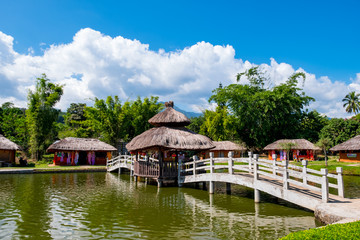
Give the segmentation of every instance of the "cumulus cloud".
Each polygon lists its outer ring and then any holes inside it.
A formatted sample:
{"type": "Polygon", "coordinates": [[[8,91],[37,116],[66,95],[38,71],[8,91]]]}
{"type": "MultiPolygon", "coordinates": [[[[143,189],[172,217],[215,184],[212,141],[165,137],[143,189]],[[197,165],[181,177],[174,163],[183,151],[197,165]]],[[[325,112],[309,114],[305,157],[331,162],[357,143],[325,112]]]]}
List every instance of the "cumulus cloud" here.
{"type": "MultiPolygon", "coordinates": [[[[65,110],[73,102],[83,102],[91,104],[94,97],[103,98],[109,95],[117,95],[123,100],[133,99],[139,96],[143,97],[152,95],[159,96],[160,101],[174,100],[176,105],[188,111],[198,111],[214,106],[206,102],[211,93],[220,83],[227,85],[236,82],[235,75],[255,65],[251,63],[235,57],[235,49],[231,46],[215,46],[206,42],[200,42],[184,49],[172,52],[167,52],[162,49],[158,51],[150,51],[148,45],[135,40],[126,39],[120,36],[113,38],[86,27],[75,34],[73,41],[67,44],[52,45],[45,49],[42,56],[34,56],[30,48],[28,55],[16,53],[13,48],[14,39],[10,36],[0,32],[0,103],[10,100],[21,107],[26,107],[26,97],[29,88],[34,88],[35,78],[44,73],[54,82],[65,85],[64,94],[57,107],[65,110]]],[[[342,117],[346,115],[342,107],[341,100],[350,89],[360,91],[360,74],[348,85],[342,82],[334,82],[326,77],[318,77],[301,69],[296,70],[290,65],[286,63],[278,63],[275,59],[271,59],[269,64],[261,64],[261,68],[266,71],[273,85],[284,82],[293,73],[297,71],[305,72],[307,77],[304,87],[307,94],[315,98],[316,102],[309,106],[331,117],[342,117]]]]}

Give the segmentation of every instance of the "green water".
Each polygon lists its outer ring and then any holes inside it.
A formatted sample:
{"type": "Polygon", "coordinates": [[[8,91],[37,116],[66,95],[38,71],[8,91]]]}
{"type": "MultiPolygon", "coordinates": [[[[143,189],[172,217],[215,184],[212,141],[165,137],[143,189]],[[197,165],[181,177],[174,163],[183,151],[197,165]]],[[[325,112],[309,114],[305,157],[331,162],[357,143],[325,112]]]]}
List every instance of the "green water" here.
{"type": "Polygon", "coordinates": [[[129,180],[129,175],[122,175],[120,179],[116,174],[100,173],[69,173],[67,174],[38,174],[0,175],[0,239],[161,239],[276,239],[286,235],[291,232],[315,227],[316,223],[312,212],[290,207],[286,204],[277,204],[273,201],[255,204],[251,198],[252,191],[237,186],[233,188],[233,195],[221,194],[222,185],[217,186],[219,193],[211,196],[205,191],[197,189],[172,187],[159,189],[155,186],[138,183],[129,180]]]}

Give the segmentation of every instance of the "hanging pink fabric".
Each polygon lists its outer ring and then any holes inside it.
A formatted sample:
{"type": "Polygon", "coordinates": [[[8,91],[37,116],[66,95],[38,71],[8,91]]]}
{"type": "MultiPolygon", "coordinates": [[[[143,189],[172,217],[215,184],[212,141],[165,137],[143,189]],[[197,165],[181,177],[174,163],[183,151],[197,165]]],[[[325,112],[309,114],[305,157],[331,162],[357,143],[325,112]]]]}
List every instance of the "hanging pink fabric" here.
{"type": "Polygon", "coordinates": [[[64,152],[61,152],[61,155],[60,162],[63,162],[64,154],[64,152]]]}
{"type": "Polygon", "coordinates": [[[88,152],[87,156],[88,160],[88,164],[91,165],[92,161],[91,163],[91,156],[92,158],[91,152],[88,152]]]}
{"type": "Polygon", "coordinates": [[[95,165],[95,152],[92,152],[92,165],[95,165]]]}
{"type": "Polygon", "coordinates": [[[78,164],[79,153],[77,152],[75,153],[75,157],[74,161],[75,165],[79,165],[78,164]]]}

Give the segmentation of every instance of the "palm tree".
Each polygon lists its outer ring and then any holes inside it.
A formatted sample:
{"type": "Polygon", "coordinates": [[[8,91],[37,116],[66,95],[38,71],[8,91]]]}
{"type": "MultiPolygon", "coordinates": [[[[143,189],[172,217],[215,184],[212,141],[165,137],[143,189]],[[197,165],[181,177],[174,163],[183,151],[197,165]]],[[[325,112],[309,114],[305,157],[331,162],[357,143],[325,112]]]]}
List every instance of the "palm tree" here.
{"type": "Polygon", "coordinates": [[[344,99],[342,100],[344,103],[343,107],[346,107],[346,112],[350,113],[354,112],[356,115],[360,110],[360,94],[356,94],[355,91],[353,91],[346,95],[344,99]]]}

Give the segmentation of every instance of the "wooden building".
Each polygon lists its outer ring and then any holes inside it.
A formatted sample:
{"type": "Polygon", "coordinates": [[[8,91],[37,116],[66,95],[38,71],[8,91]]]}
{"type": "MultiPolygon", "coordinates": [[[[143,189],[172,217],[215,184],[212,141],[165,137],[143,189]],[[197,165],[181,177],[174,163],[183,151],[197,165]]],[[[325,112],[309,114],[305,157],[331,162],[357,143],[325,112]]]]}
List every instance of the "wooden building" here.
{"type": "Polygon", "coordinates": [[[234,158],[238,158],[242,157],[243,153],[246,151],[246,147],[243,146],[230,141],[213,141],[213,143],[215,146],[216,147],[200,154],[201,157],[201,154],[203,158],[209,158],[209,153],[212,152],[214,153],[214,157],[217,158],[225,157],[226,158],[228,157],[228,153],[231,151],[235,152],[234,153],[234,158]]]}
{"type": "MultiPolygon", "coordinates": [[[[164,111],[157,114],[148,121],[151,124],[155,127],[148,130],[132,139],[126,146],[126,147],[130,153],[137,156],[134,166],[134,176],[156,179],[160,187],[164,181],[168,182],[172,182],[176,181],[178,174],[178,167],[179,153],[186,151],[195,151],[199,152],[208,150],[215,147],[212,142],[208,137],[193,132],[185,127],[190,124],[190,120],[183,114],[177,111],[173,107],[173,102],[171,101],[165,103],[166,108],[164,111]],[[143,161],[142,155],[147,155],[147,161],[143,161]]],[[[183,158],[183,153],[179,155],[183,158]]]]}
{"type": "Polygon", "coordinates": [[[330,147],[330,151],[337,152],[339,152],[339,161],[348,162],[360,162],[360,135],[358,135],[346,141],[331,148],[330,147]]]}
{"type": "Polygon", "coordinates": [[[20,150],[20,146],[17,145],[17,144],[6,138],[2,135],[0,133],[0,166],[3,166],[16,163],[15,162],[15,154],[17,150],[20,150]]]}
{"type": "Polygon", "coordinates": [[[112,152],[117,151],[116,148],[108,144],[97,139],[85,138],[77,138],[69,137],[55,142],[47,148],[47,152],[54,152],[54,158],[53,163],[56,165],[106,165],[106,159],[112,159],[112,152]]]}
{"type": "Polygon", "coordinates": [[[308,160],[312,161],[316,159],[316,153],[322,150],[309,141],[304,139],[282,139],[274,142],[268,145],[263,149],[268,152],[268,158],[269,160],[273,160],[273,154],[277,154],[277,160],[279,161],[286,160],[287,155],[285,150],[284,149],[284,144],[288,143],[292,143],[293,145],[289,155],[289,160],[293,160],[297,161],[302,160],[308,160]]]}

